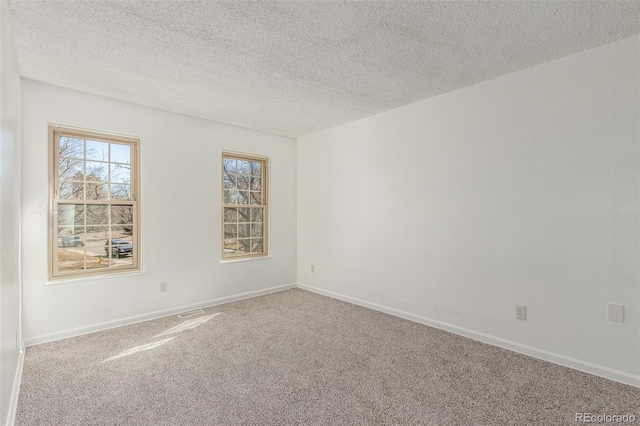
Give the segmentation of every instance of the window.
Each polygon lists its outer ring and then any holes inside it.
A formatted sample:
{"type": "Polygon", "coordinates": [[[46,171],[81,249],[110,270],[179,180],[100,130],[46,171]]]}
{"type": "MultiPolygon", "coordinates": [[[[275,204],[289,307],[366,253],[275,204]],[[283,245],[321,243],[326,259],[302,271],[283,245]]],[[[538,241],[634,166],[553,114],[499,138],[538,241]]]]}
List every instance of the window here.
{"type": "Polygon", "coordinates": [[[49,126],[51,167],[50,178],[50,279],[125,271],[138,270],[140,247],[139,240],[138,205],[139,195],[138,139],[56,126],[49,126]]]}
{"type": "Polygon", "coordinates": [[[222,255],[223,259],[264,256],[268,255],[267,232],[267,224],[268,208],[267,193],[268,159],[240,154],[224,152],[222,156],[223,168],[222,191],[223,197],[222,204],[223,208],[222,217],[223,236],[222,255]]]}

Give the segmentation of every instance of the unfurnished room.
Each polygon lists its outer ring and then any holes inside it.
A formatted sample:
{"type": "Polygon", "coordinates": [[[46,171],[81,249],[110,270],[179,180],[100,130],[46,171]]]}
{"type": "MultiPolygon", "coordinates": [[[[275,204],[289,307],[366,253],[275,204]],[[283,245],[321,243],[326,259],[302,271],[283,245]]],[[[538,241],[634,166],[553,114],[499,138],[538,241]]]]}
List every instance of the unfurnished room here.
{"type": "Polygon", "coordinates": [[[0,424],[9,426],[54,425],[539,425],[640,423],[640,2],[635,0],[403,1],[0,0],[0,424]]]}

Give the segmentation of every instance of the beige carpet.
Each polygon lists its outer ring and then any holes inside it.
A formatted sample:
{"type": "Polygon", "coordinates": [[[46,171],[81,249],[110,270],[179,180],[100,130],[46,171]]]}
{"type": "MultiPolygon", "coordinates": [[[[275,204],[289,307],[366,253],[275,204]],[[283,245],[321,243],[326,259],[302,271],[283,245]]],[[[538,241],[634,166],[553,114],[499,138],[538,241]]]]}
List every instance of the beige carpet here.
{"type": "Polygon", "coordinates": [[[208,425],[231,424],[407,424],[540,425],[575,424],[575,413],[610,414],[631,414],[640,417],[640,390],[367,309],[297,289],[205,309],[204,313],[186,318],[169,317],[27,348],[16,425],[208,425]]]}

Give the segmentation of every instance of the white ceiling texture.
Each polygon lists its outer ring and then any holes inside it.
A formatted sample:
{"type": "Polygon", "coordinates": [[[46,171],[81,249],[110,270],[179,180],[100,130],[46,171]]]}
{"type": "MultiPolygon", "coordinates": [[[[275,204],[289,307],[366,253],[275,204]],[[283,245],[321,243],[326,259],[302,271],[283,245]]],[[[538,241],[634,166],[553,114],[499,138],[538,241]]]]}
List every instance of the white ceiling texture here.
{"type": "Polygon", "coordinates": [[[119,1],[9,0],[22,77],[81,91],[273,133],[294,137],[371,115],[639,33],[640,27],[640,1],[595,1],[313,1],[309,2],[140,0],[119,1]]]}

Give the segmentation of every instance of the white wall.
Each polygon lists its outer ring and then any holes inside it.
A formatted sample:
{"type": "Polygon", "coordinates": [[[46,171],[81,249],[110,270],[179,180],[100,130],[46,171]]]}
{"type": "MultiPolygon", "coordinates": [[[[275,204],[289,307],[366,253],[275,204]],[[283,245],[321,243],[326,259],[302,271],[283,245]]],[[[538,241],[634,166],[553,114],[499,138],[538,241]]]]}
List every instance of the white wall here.
{"type": "Polygon", "coordinates": [[[288,284],[296,283],[296,227],[295,140],[277,136],[68,90],[36,82],[22,80],[22,138],[23,308],[23,333],[27,344],[65,336],[118,323],[124,319],[288,284]],[[144,274],[47,285],[47,224],[48,152],[47,123],[58,124],[140,137],[142,166],[141,239],[144,274]],[[271,217],[270,230],[271,258],[221,264],[220,162],[222,149],[268,156],[271,160],[271,217]],[[160,281],[168,281],[168,292],[159,293],[160,281]]]}
{"type": "Polygon", "coordinates": [[[639,38],[633,37],[367,118],[298,139],[298,283],[312,289],[391,312],[472,337],[640,386],[639,269],[639,38]],[[625,304],[625,323],[608,322],[608,302],[625,304]],[[528,321],[515,320],[515,304],[527,305],[528,321]]]}
{"type": "Polygon", "coordinates": [[[8,424],[12,422],[17,393],[14,389],[19,371],[20,339],[20,212],[20,86],[19,69],[10,24],[8,7],[6,1],[2,0],[0,4],[0,424],[8,424]]]}

